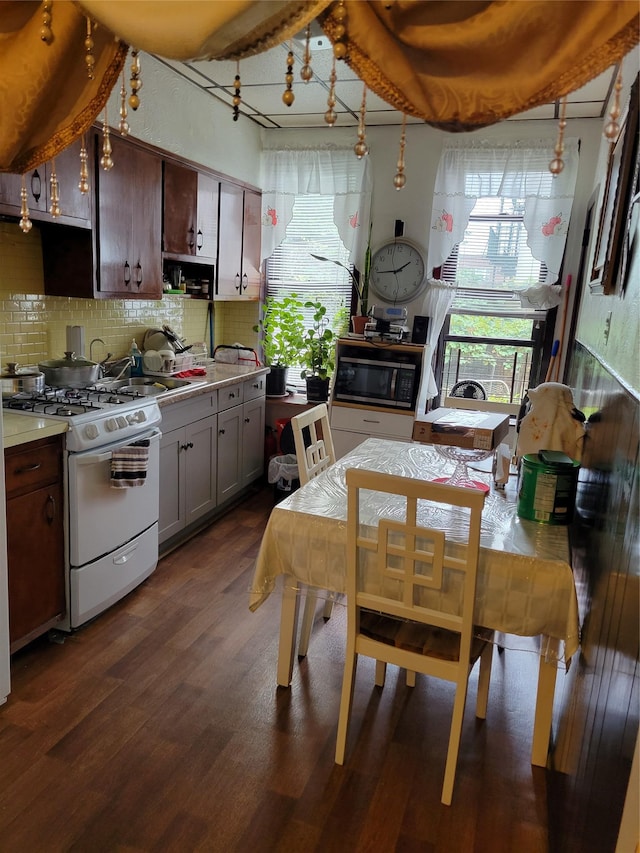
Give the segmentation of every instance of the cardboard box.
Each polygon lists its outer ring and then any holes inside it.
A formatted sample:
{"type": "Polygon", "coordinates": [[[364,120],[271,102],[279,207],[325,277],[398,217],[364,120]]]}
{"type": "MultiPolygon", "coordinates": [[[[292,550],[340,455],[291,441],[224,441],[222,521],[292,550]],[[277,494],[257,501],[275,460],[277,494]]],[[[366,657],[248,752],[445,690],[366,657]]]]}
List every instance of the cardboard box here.
{"type": "Polygon", "coordinates": [[[507,435],[509,428],[509,414],[494,413],[446,408],[441,407],[416,418],[414,422],[412,437],[414,441],[444,445],[451,445],[469,449],[491,450],[497,447],[507,435]]]}

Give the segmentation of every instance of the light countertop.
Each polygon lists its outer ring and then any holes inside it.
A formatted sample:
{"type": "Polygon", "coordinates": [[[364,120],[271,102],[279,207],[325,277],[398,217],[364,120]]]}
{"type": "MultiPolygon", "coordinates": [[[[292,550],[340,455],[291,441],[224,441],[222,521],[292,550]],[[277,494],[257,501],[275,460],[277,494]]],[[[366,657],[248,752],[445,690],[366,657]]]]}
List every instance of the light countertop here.
{"type": "Polygon", "coordinates": [[[3,411],[2,415],[3,423],[3,445],[4,449],[44,438],[61,434],[67,431],[67,423],[65,422],[42,417],[42,418],[23,415],[3,411]]]}
{"type": "MultiPolygon", "coordinates": [[[[208,368],[206,377],[199,378],[192,387],[186,387],[178,392],[171,392],[165,399],[163,394],[156,398],[161,408],[198,395],[212,392],[213,390],[268,373],[269,367],[249,367],[224,364],[218,364],[208,368]]],[[[66,432],[68,423],[48,418],[19,415],[3,409],[3,445],[4,449],[66,432]]]]}

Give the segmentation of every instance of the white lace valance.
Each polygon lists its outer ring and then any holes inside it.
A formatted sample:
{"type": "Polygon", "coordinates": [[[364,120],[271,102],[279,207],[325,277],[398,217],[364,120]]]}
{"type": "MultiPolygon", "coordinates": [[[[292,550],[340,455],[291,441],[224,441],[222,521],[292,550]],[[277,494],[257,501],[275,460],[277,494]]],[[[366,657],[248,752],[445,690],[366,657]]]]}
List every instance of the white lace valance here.
{"type": "Polygon", "coordinates": [[[578,166],[578,140],[565,140],[564,169],[555,177],[549,171],[549,163],[554,156],[554,140],[522,143],[479,142],[447,145],[441,156],[435,184],[429,247],[429,266],[431,270],[441,266],[449,256],[455,245],[462,241],[472,210],[480,197],[500,197],[524,200],[523,223],[527,233],[527,243],[533,257],[546,266],[546,276],[541,280],[548,284],[557,281],[564,251],[575,189],[578,166]]]}
{"type": "Polygon", "coordinates": [[[296,195],[334,195],[334,220],[341,239],[350,254],[350,259],[354,264],[364,255],[371,204],[371,183],[368,158],[357,159],[352,149],[334,149],[266,150],[262,152],[262,259],[269,257],[285,237],[286,229],[291,220],[296,195]]]}

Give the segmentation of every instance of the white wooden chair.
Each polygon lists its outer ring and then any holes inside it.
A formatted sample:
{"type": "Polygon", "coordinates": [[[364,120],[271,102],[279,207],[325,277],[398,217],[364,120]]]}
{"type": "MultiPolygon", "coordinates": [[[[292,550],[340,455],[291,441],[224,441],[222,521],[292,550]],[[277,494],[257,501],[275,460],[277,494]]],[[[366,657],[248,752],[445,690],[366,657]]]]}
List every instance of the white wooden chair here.
{"type": "MultiPolygon", "coordinates": [[[[291,419],[300,484],[303,485],[323,471],[336,461],[335,453],[329,421],[327,405],[322,403],[296,416],[291,419]],[[306,437],[304,430],[308,431],[306,437]]],[[[307,652],[316,610],[317,591],[308,589],[306,596],[298,650],[299,657],[304,657],[307,652]]],[[[334,597],[328,593],[325,602],[323,613],[325,620],[331,617],[334,597]]]]}
{"type": "MultiPolygon", "coordinates": [[[[481,640],[472,626],[480,534],[480,521],[485,494],[478,490],[455,487],[358,469],[346,471],[348,498],[347,538],[347,643],[337,736],[335,762],[344,763],[348,727],[352,704],[358,655],[363,654],[376,660],[376,685],[383,686],[387,663],[406,668],[408,674],[417,672],[454,682],[456,689],[441,802],[451,803],[469,675],[476,660],[481,659],[476,709],[476,716],[484,719],[486,715],[492,654],[492,632],[485,631],[481,640]],[[417,525],[418,500],[426,500],[450,507],[452,512],[468,517],[467,544],[448,549],[446,534],[440,530],[417,525]],[[403,521],[381,518],[377,527],[362,524],[363,490],[367,490],[367,500],[373,499],[369,491],[401,496],[406,514],[403,521]],[[438,594],[450,572],[460,573],[462,599],[459,616],[437,608],[438,594]],[[422,603],[429,590],[433,593],[429,608],[422,603]],[[369,578],[365,586],[365,564],[369,578]]],[[[416,683],[412,676],[407,683],[416,683]]]]}

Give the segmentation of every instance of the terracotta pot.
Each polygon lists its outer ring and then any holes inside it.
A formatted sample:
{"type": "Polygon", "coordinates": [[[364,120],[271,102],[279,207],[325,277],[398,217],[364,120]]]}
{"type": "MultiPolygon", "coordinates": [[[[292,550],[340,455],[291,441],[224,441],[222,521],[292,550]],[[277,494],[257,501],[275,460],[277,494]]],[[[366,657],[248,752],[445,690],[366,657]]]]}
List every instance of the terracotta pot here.
{"type": "Polygon", "coordinates": [[[353,333],[363,335],[366,325],[369,321],[369,317],[365,315],[352,315],[351,319],[352,329],[353,333]]]}

